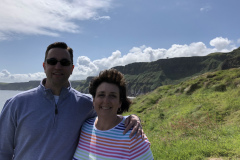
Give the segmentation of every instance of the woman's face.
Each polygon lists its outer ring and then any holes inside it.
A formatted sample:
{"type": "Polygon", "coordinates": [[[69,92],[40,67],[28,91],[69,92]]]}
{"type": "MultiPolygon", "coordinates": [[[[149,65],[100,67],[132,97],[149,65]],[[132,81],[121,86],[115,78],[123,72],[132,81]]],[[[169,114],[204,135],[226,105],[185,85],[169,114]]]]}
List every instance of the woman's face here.
{"type": "Polygon", "coordinates": [[[117,115],[117,111],[121,106],[120,96],[120,92],[118,86],[114,84],[105,82],[102,82],[98,87],[96,91],[96,94],[93,100],[93,102],[94,108],[97,113],[97,114],[99,117],[103,116],[107,116],[107,117],[111,116],[115,116],[117,115]]]}

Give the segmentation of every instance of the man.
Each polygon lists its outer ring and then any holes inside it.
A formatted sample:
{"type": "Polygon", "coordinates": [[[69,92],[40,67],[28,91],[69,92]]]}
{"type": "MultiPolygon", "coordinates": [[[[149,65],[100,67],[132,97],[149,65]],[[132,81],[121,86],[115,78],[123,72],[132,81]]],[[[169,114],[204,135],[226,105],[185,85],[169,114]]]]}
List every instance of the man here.
{"type": "MultiPolygon", "coordinates": [[[[6,101],[0,116],[0,160],[9,160],[13,159],[18,160],[70,160],[74,154],[78,141],[81,126],[86,119],[96,116],[94,109],[93,111],[92,99],[86,95],[79,92],[72,88],[70,82],[68,80],[74,68],[73,61],[73,50],[67,46],[64,42],[57,42],[49,45],[46,51],[43,66],[47,78],[43,79],[38,87],[22,93],[6,101]]],[[[135,125],[135,130],[139,129],[141,131],[139,120],[136,116],[128,116],[133,118],[127,128],[131,128],[133,123],[135,125]]],[[[142,134],[139,131],[138,134],[142,134]]]]}

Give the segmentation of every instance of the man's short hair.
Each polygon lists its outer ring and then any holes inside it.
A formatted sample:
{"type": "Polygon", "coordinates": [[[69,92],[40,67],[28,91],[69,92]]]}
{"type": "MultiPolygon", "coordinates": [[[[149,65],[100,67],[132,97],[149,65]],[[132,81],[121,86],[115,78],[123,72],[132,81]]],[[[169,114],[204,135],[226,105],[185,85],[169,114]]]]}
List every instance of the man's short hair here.
{"type": "Polygon", "coordinates": [[[44,62],[46,62],[46,59],[48,55],[49,50],[53,48],[58,48],[67,49],[70,55],[71,61],[73,65],[73,52],[72,48],[68,47],[66,43],[64,42],[56,42],[51,44],[47,47],[47,49],[45,53],[45,57],[44,62]]]}

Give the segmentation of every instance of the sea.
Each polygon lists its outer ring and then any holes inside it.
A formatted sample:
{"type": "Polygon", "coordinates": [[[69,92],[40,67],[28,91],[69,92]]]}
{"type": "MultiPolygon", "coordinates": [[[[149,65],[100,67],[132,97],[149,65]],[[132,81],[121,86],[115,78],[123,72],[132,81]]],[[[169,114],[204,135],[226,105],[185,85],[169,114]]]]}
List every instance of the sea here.
{"type": "Polygon", "coordinates": [[[0,90],[0,113],[2,109],[7,99],[8,99],[21,92],[23,91],[8,90],[0,90]]]}
{"type": "MultiPolygon", "coordinates": [[[[0,90],[0,113],[2,109],[7,99],[8,99],[21,92],[24,92],[22,91],[8,90],[0,90]]],[[[133,99],[136,97],[127,97],[132,100],[133,99]]],[[[90,94],[87,95],[92,96],[90,94]]]]}

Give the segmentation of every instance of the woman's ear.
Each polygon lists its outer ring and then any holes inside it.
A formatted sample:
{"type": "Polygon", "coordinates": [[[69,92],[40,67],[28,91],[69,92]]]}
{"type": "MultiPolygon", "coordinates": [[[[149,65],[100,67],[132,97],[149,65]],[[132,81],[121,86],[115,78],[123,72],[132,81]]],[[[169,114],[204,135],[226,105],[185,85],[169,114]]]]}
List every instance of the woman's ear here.
{"type": "Polygon", "coordinates": [[[119,107],[117,108],[121,108],[122,104],[122,100],[120,100],[119,107]]]}

